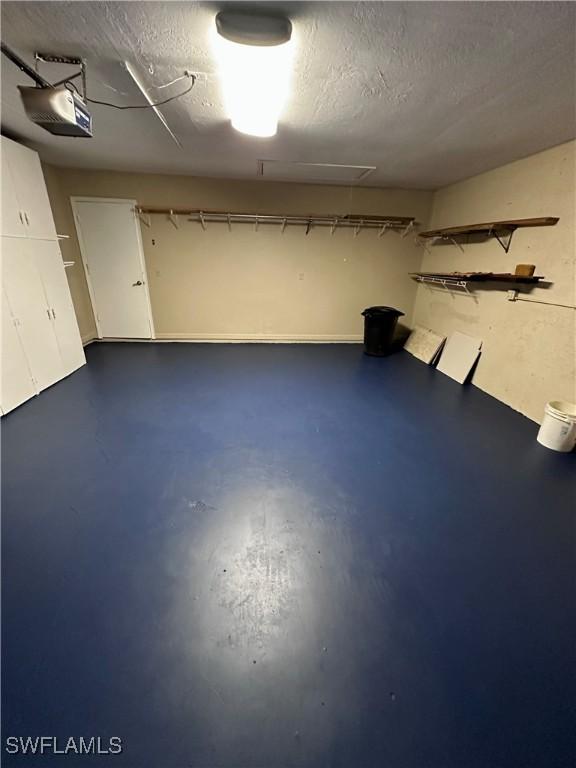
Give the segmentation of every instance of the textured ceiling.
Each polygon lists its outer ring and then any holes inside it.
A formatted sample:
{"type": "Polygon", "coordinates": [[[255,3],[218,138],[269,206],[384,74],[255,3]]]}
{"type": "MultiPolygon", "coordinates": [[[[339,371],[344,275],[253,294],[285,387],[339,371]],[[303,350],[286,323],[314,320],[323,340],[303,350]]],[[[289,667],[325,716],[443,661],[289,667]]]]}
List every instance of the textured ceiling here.
{"type": "MultiPolygon", "coordinates": [[[[2,122],[4,130],[34,145],[45,161],[68,166],[255,179],[259,159],[375,166],[376,170],[359,183],[368,186],[436,188],[568,140],[575,135],[576,90],[575,75],[576,3],[567,2],[415,2],[357,3],[335,2],[252,4],[284,10],[293,20],[297,49],[291,96],[275,138],[254,140],[232,130],[224,110],[209,38],[215,14],[225,3],[136,2],[2,2],[2,39],[31,62],[33,51],[84,56],[88,62],[89,96],[121,103],[139,103],[139,93],[120,62],[127,60],[134,65],[148,88],[175,78],[186,68],[203,74],[191,93],[161,110],[184,148],[177,147],[151,110],[119,111],[93,105],[94,139],[56,138],[26,121],[15,86],[31,82],[8,61],[2,60],[2,122]]],[[[41,69],[50,80],[61,76],[58,67],[41,69]]]]}

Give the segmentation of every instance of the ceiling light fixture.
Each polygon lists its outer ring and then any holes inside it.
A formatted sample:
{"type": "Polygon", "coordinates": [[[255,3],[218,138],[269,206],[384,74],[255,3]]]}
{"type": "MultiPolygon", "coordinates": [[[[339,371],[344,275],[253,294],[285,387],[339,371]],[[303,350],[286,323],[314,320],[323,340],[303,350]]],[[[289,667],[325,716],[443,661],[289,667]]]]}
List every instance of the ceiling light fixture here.
{"type": "Polygon", "coordinates": [[[223,85],[225,105],[234,128],[243,133],[260,137],[270,137],[276,134],[279,117],[288,96],[293,48],[291,21],[283,17],[255,15],[221,11],[216,17],[215,49],[223,85]]]}

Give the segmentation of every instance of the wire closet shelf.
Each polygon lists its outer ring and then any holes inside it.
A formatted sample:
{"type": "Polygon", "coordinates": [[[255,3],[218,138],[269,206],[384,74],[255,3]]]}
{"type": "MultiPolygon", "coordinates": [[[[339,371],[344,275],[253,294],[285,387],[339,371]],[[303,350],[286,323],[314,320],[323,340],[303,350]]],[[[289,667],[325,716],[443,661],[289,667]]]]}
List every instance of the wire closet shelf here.
{"type": "Polygon", "coordinates": [[[231,231],[233,224],[252,224],[257,232],[260,225],[277,225],[283,233],[287,226],[304,226],[306,235],[315,227],[329,227],[332,234],[340,228],[353,229],[356,236],[362,229],[377,229],[379,238],[388,230],[399,231],[404,238],[415,226],[415,217],[390,216],[367,214],[329,215],[306,215],[262,214],[239,212],[192,209],[177,209],[136,206],[135,211],[144,225],[151,227],[151,215],[166,215],[175,228],[179,228],[179,217],[184,217],[187,221],[199,223],[204,231],[209,223],[226,224],[231,231]]]}
{"type": "Polygon", "coordinates": [[[418,282],[433,285],[440,286],[448,291],[452,288],[456,289],[460,289],[470,294],[468,287],[469,281],[465,279],[445,277],[437,277],[413,274],[412,278],[418,282]]]}

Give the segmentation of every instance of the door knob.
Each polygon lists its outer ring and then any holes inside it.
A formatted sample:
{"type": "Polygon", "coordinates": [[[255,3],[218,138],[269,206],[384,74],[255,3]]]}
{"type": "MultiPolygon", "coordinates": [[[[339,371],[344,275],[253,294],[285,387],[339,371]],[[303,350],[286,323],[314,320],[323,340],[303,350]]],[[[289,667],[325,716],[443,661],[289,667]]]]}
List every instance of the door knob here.
{"type": "Polygon", "coordinates": [[[139,280],[131,285],[133,285],[133,287],[138,286],[144,285],[143,284],[143,282],[139,280]]]}

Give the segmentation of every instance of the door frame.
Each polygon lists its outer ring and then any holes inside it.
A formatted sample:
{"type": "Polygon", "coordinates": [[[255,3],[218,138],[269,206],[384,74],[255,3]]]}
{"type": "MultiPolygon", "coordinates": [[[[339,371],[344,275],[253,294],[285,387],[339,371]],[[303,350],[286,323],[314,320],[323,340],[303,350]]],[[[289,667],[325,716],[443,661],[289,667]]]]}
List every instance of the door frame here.
{"type": "MultiPolygon", "coordinates": [[[[104,338],[100,327],[94,290],[92,285],[86,257],[86,249],[82,237],[81,229],[79,224],[77,204],[82,203],[132,204],[132,210],[136,219],[137,200],[132,199],[77,196],[71,196],[70,200],[77,237],[89,294],[92,306],[98,339],[104,338]]],[[[135,221],[135,226],[137,238],[140,265],[144,279],[147,312],[151,335],[151,340],[156,338],[149,288],[149,284],[142,240],[140,225],[135,221]]]]}

